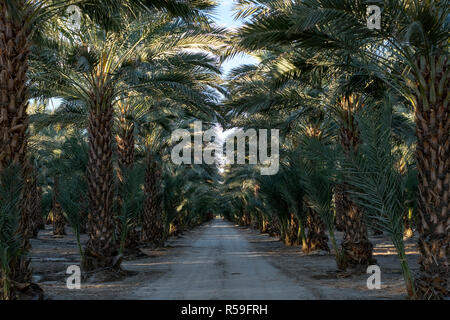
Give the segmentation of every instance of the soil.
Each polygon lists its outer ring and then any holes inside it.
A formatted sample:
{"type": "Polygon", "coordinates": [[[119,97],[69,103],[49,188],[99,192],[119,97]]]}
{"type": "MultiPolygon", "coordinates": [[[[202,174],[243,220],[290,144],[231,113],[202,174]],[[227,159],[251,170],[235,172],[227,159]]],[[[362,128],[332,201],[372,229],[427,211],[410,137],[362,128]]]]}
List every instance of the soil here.
{"type": "MultiPolygon", "coordinates": [[[[31,240],[32,247],[31,256],[35,282],[44,290],[46,299],[76,300],[122,299],[303,299],[406,299],[406,292],[398,257],[395,248],[387,236],[370,236],[374,247],[374,255],[381,270],[381,289],[369,290],[366,284],[369,274],[364,273],[338,272],[333,253],[323,251],[311,254],[303,254],[299,247],[288,247],[277,239],[249,228],[240,227],[217,217],[204,225],[170,238],[162,248],[141,248],[142,256],[126,260],[121,264],[124,271],[119,278],[113,280],[100,273],[83,277],[81,289],[68,289],[66,283],[68,266],[81,264],[74,234],[67,228],[67,235],[62,237],[53,237],[51,225],[40,232],[37,238],[31,240]]],[[[418,270],[418,258],[417,239],[413,237],[405,240],[408,263],[413,273],[418,270]]],[[[82,235],[81,240],[84,245],[87,239],[87,235],[82,235]]],[[[337,232],[338,241],[343,236],[337,232]]]]}

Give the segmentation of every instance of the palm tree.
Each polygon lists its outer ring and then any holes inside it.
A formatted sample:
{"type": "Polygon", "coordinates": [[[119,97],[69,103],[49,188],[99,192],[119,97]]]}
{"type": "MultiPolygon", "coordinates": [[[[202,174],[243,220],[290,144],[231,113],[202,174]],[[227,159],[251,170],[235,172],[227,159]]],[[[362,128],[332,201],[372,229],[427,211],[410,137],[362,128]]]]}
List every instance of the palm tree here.
{"type": "MultiPolygon", "coordinates": [[[[75,233],[80,254],[80,258],[82,261],[84,254],[81,246],[80,233],[86,233],[87,216],[88,208],[88,195],[87,180],[86,176],[88,159],[88,147],[86,134],[76,130],[64,130],[64,140],[54,145],[45,146],[44,142],[41,147],[57,150],[60,156],[47,164],[49,172],[58,178],[58,192],[52,194],[52,203],[55,199],[60,207],[63,216],[75,233]]],[[[47,154],[42,160],[43,162],[51,157],[47,154]]]]}
{"type": "Polygon", "coordinates": [[[217,212],[218,208],[218,187],[219,176],[217,167],[213,165],[199,165],[195,167],[189,166],[177,166],[167,163],[164,176],[164,196],[163,194],[166,225],[166,232],[173,234],[201,224],[211,219],[212,212],[217,212]]]}
{"type": "MultiPolygon", "coordinates": [[[[448,83],[448,23],[449,5],[448,1],[431,1],[421,2],[405,0],[406,1],[384,1],[379,5],[383,6],[385,21],[381,30],[372,32],[363,27],[365,23],[364,6],[360,3],[353,7],[346,6],[343,2],[333,1],[326,4],[316,1],[308,1],[312,8],[307,14],[316,14],[318,25],[333,24],[337,20],[341,21],[342,15],[351,16],[341,39],[340,45],[348,45],[349,40],[360,44],[355,38],[364,34],[363,43],[371,43],[373,46],[361,46],[354,51],[371,62],[371,67],[386,79],[388,85],[396,89],[408,99],[415,112],[417,144],[416,149],[416,162],[419,179],[418,189],[419,193],[418,203],[420,263],[421,267],[419,276],[416,280],[416,292],[419,298],[442,298],[448,295],[448,281],[449,277],[447,244],[450,238],[448,231],[448,200],[449,186],[446,182],[449,178],[448,150],[450,126],[449,110],[446,102],[448,83]]],[[[307,22],[310,16],[296,21],[300,24],[307,22]]]]}
{"type": "Polygon", "coordinates": [[[25,175],[27,178],[24,193],[24,197],[22,205],[23,209],[26,214],[23,215],[28,218],[28,222],[22,224],[25,226],[29,226],[25,230],[23,234],[30,238],[36,236],[38,231],[42,226],[43,222],[42,220],[42,216],[39,217],[39,212],[38,208],[40,200],[39,198],[38,175],[35,162],[31,158],[29,164],[25,173],[25,175]]]}
{"type": "MultiPolygon", "coordinates": [[[[170,0],[160,1],[142,1],[138,0],[122,1],[110,1],[106,3],[102,1],[46,1],[22,0],[16,1],[0,0],[0,85],[1,89],[0,94],[0,124],[1,128],[0,149],[0,172],[4,170],[11,165],[19,165],[23,171],[23,179],[30,180],[27,156],[27,136],[28,120],[27,111],[29,94],[28,71],[28,62],[31,46],[41,40],[43,31],[52,23],[57,23],[54,18],[58,15],[64,15],[64,11],[72,4],[78,5],[84,14],[89,14],[94,21],[104,26],[116,27],[114,17],[119,10],[129,15],[136,9],[145,10],[152,8],[166,8],[170,13],[185,16],[195,15],[199,19],[203,17],[200,11],[188,4],[170,0]]],[[[27,239],[31,233],[27,205],[22,210],[19,228],[19,232],[23,233],[23,247],[26,251],[29,247],[27,239]]],[[[16,262],[19,264],[13,267],[17,282],[30,282],[32,277],[28,267],[30,262],[16,262]]],[[[197,3],[199,9],[209,9],[213,3],[206,0],[197,3]]],[[[24,191],[24,198],[29,193],[24,191]]],[[[24,201],[25,204],[31,201],[24,201]]]]}
{"type": "MultiPolygon", "coordinates": [[[[218,76],[219,70],[216,59],[206,52],[213,48],[213,44],[220,47],[222,34],[220,29],[213,29],[209,30],[203,26],[190,26],[178,21],[170,20],[163,16],[151,22],[153,26],[152,30],[145,39],[145,45],[141,47],[130,67],[136,69],[130,71],[137,75],[132,81],[131,85],[136,86],[136,93],[129,94],[117,103],[117,133],[116,138],[118,149],[118,158],[119,168],[130,168],[133,163],[135,142],[137,133],[143,133],[146,153],[145,203],[143,209],[143,219],[142,238],[143,242],[153,242],[161,245],[163,238],[163,224],[160,207],[162,202],[160,198],[161,174],[160,164],[155,159],[155,150],[151,150],[147,144],[147,136],[152,134],[148,127],[154,121],[160,122],[170,114],[174,118],[184,116],[177,113],[175,109],[191,113],[197,110],[205,115],[213,114],[211,108],[215,106],[209,100],[214,101],[211,88],[221,84],[218,76]],[[146,74],[148,78],[144,79],[145,86],[141,86],[142,79],[137,80],[139,73],[146,74]],[[204,50],[201,52],[189,52],[184,49],[194,47],[204,50]]],[[[130,236],[138,234],[131,230],[130,236]]],[[[129,244],[138,242],[130,239],[129,244]]]]}
{"type": "Polygon", "coordinates": [[[400,165],[403,151],[395,146],[391,128],[392,124],[392,97],[387,96],[384,100],[372,102],[366,110],[358,115],[362,137],[368,142],[361,146],[361,151],[359,155],[351,160],[348,158],[343,161],[343,169],[347,171],[348,182],[352,187],[351,197],[356,203],[366,209],[368,220],[374,229],[384,232],[390,236],[399,256],[408,295],[411,299],[416,297],[414,282],[406,258],[403,240],[404,232],[403,218],[406,204],[410,201],[408,191],[411,181],[410,177],[416,174],[414,167],[410,164],[400,165]]]}
{"type": "MultiPolygon", "coordinates": [[[[248,111],[270,113],[275,111],[291,112],[291,116],[286,116],[287,126],[309,113],[318,112],[311,106],[319,100],[317,95],[325,101],[330,100],[326,110],[331,111],[340,127],[339,139],[342,146],[349,156],[353,156],[353,150],[357,150],[359,143],[356,123],[353,118],[353,114],[361,104],[354,98],[358,95],[348,93],[340,94],[337,102],[333,101],[334,94],[345,91],[340,85],[334,88],[338,82],[335,74],[349,71],[350,67],[343,63],[333,67],[331,61],[321,61],[321,64],[316,65],[308,61],[307,55],[313,56],[310,52],[289,47],[281,42],[285,49],[274,48],[274,44],[269,42],[262,44],[257,43],[259,47],[270,52],[264,56],[261,69],[266,73],[265,77],[251,79],[251,85],[237,87],[239,92],[235,96],[232,106],[236,106],[237,114],[248,111]],[[317,92],[315,97],[308,96],[308,92],[317,92]],[[297,50],[293,53],[285,53],[289,49],[297,50]],[[297,92],[299,87],[304,88],[304,92],[297,92]],[[271,78],[272,82],[268,84],[267,77],[271,78]],[[250,94],[242,95],[249,89],[250,94]],[[321,79],[327,75],[327,80],[321,79]],[[293,98],[297,96],[297,101],[293,98]]],[[[367,230],[361,210],[342,192],[341,218],[345,220],[344,226],[345,236],[342,244],[345,255],[340,268],[344,269],[348,267],[365,267],[372,262],[372,245],[368,239],[367,230]]],[[[248,46],[254,49],[255,32],[252,28],[258,28],[259,21],[255,20],[253,25],[247,26],[251,32],[244,27],[236,46],[241,50],[248,50],[248,46]]],[[[344,184],[340,185],[346,189],[344,184]]]]}
{"type": "MultiPolygon", "coordinates": [[[[125,93],[134,91],[141,95],[149,92],[149,88],[159,88],[170,86],[181,91],[189,92],[189,86],[192,82],[192,77],[181,77],[186,75],[172,69],[168,73],[163,69],[158,69],[159,63],[149,64],[145,59],[139,59],[139,55],[145,55],[151,60],[155,44],[151,38],[155,28],[164,29],[166,38],[169,30],[173,30],[172,37],[156,53],[164,56],[164,50],[173,52],[194,45],[206,48],[212,44],[205,44],[208,40],[217,39],[217,29],[208,29],[189,25],[177,20],[173,23],[164,16],[160,18],[156,15],[149,15],[124,25],[121,33],[105,31],[90,25],[78,35],[73,45],[69,45],[66,52],[58,58],[58,54],[49,54],[50,58],[61,59],[61,68],[58,64],[51,69],[57,73],[47,75],[46,83],[53,83],[53,95],[76,101],[82,101],[89,111],[88,127],[90,151],[88,169],[88,178],[90,209],[89,222],[90,239],[85,250],[84,269],[89,270],[100,269],[117,263],[114,240],[114,223],[112,214],[113,194],[112,138],[114,105],[129,103],[132,96],[123,101],[125,93]]],[[[124,132],[129,137],[119,137],[119,142],[133,138],[127,127],[124,132]]],[[[122,150],[122,154],[130,154],[129,150],[122,150]]],[[[195,59],[191,59],[191,65],[195,65],[195,59]]],[[[188,54],[183,54],[191,58],[188,54]]]]}
{"type": "MultiPolygon", "coordinates": [[[[28,120],[27,111],[29,94],[28,73],[28,61],[32,44],[39,39],[39,28],[44,29],[50,22],[54,22],[55,15],[63,13],[74,1],[31,1],[25,0],[15,1],[1,0],[0,5],[0,31],[1,35],[0,49],[2,62],[0,65],[1,103],[0,107],[1,113],[0,121],[2,130],[0,144],[2,152],[0,154],[0,171],[14,163],[26,168],[27,163],[27,136],[28,120]]],[[[101,1],[96,4],[88,4],[84,12],[95,11],[111,14],[111,6],[101,6],[101,1]],[[103,10],[97,10],[100,5],[103,10]]],[[[97,15],[97,19],[101,21],[101,16],[97,15]]],[[[75,3],[83,5],[83,1],[75,3]]],[[[27,225],[21,227],[27,229],[27,225]]],[[[25,217],[21,220],[26,221],[25,217]]]]}
{"type": "MultiPolygon", "coordinates": [[[[165,241],[167,236],[165,215],[163,206],[164,202],[164,184],[163,180],[164,172],[161,155],[164,154],[168,144],[168,131],[164,124],[161,127],[161,122],[165,122],[166,118],[162,116],[162,119],[157,120],[145,117],[139,126],[140,136],[144,154],[143,164],[145,169],[144,184],[144,197],[141,212],[141,230],[140,239],[141,243],[148,245],[162,246],[165,241]]],[[[158,117],[157,115],[161,109],[151,115],[158,117]]],[[[144,114],[148,117],[148,112],[144,114]]]]}
{"type": "Polygon", "coordinates": [[[60,186],[58,174],[53,177],[53,188],[52,211],[53,234],[56,236],[61,236],[66,235],[65,228],[65,220],[62,209],[61,205],[58,200],[60,191],[60,186]]]}
{"type": "Polygon", "coordinates": [[[241,14],[250,13],[256,17],[242,29],[241,36],[244,40],[239,44],[248,49],[263,49],[278,44],[291,44],[298,48],[307,48],[317,53],[319,58],[325,57],[338,62],[344,56],[357,57],[368,72],[376,73],[392,88],[405,96],[415,111],[417,143],[416,154],[419,182],[418,188],[420,196],[418,207],[421,263],[421,272],[416,282],[418,298],[440,298],[448,296],[448,255],[445,244],[449,242],[448,225],[448,181],[449,164],[448,160],[449,122],[447,101],[448,75],[447,71],[448,61],[448,1],[428,1],[422,2],[410,0],[394,1],[378,1],[377,3],[383,10],[383,22],[381,30],[369,30],[366,26],[366,6],[363,1],[317,0],[308,0],[300,2],[275,1],[242,2],[241,14]],[[254,10],[245,10],[250,6],[254,6],[254,10]]]}
{"type": "MultiPolygon", "coordinates": [[[[328,241],[328,237],[325,233],[326,227],[319,214],[313,208],[309,207],[308,217],[307,224],[309,232],[308,231],[307,242],[308,251],[321,250],[329,251],[328,241]]],[[[314,139],[321,140],[325,137],[324,131],[322,127],[323,123],[323,117],[319,114],[315,119],[306,124],[304,137],[307,139],[314,139]]]]}
{"type": "Polygon", "coordinates": [[[162,167],[159,161],[154,158],[156,157],[148,156],[146,160],[146,166],[144,188],[144,202],[142,212],[142,233],[141,238],[144,243],[151,243],[157,246],[161,246],[164,242],[166,237],[165,228],[165,221],[163,213],[163,176],[162,167]]]}
{"type": "MultiPolygon", "coordinates": [[[[218,70],[216,59],[203,52],[192,53],[184,50],[194,47],[210,51],[221,44],[222,29],[207,28],[201,25],[190,25],[178,20],[174,20],[162,15],[154,15],[138,23],[130,24],[121,37],[124,43],[108,53],[108,58],[115,61],[122,61],[122,65],[117,67],[119,71],[107,76],[116,77],[111,82],[114,87],[114,110],[116,115],[115,128],[118,151],[119,202],[117,207],[118,217],[120,213],[122,171],[132,168],[137,134],[145,124],[168,116],[174,118],[181,116],[174,110],[183,110],[189,114],[197,110],[205,116],[210,114],[211,107],[215,106],[211,88],[220,83],[217,76],[218,70]],[[135,39],[134,48],[127,51],[130,44],[126,41],[127,37],[135,39]],[[160,97],[153,104],[151,97],[160,97]],[[147,28],[142,32],[141,25],[147,28]]],[[[78,73],[60,69],[57,74],[59,76],[52,81],[53,74],[45,75],[44,86],[50,82],[57,84],[54,89],[49,90],[49,95],[60,94],[65,100],[62,106],[50,116],[37,117],[37,125],[43,128],[46,124],[57,123],[66,126],[70,124],[81,128],[85,126],[90,101],[84,96],[79,97],[79,92],[73,93],[75,83],[82,83],[78,73]],[[59,82],[61,73],[66,78],[73,79],[63,87],[59,82]]],[[[96,39],[96,34],[79,37],[85,43],[89,43],[91,48],[106,51],[105,39],[96,39]]],[[[135,230],[131,229],[127,233],[126,247],[130,249],[138,244],[135,230]]],[[[41,60],[44,65],[59,55],[48,48],[42,55],[41,60]]],[[[118,222],[118,238],[122,238],[122,223],[118,222]]],[[[82,48],[79,60],[85,58],[86,51],[82,48]]],[[[114,39],[109,39],[107,43],[113,45],[114,39]]],[[[85,88],[93,85],[85,82],[85,88]]]]}
{"type": "MultiPolygon", "coordinates": [[[[331,109],[341,127],[341,135],[348,139],[341,139],[341,143],[351,143],[347,135],[356,136],[357,132],[353,119],[353,111],[343,107],[333,108],[322,106],[323,102],[318,101],[318,96],[324,99],[324,80],[320,78],[330,73],[330,68],[316,67],[307,64],[305,60],[296,55],[280,54],[275,50],[273,54],[267,54],[259,66],[235,71],[231,84],[233,100],[229,104],[236,116],[247,112],[257,113],[260,122],[263,115],[267,123],[273,125],[273,121],[278,118],[284,128],[290,131],[290,139],[294,141],[299,139],[295,137],[295,126],[303,118],[310,118],[310,121],[306,121],[306,128],[296,132],[299,135],[320,134],[320,130],[315,133],[318,123],[311,121],[317,114],[331,109]],[[263,72],[263,76],[258,77],[257,72],[263,72]]],[[[345,268],[349,265],[360,265],[365,266],[371,261],[372,247],[367,237],[367,229],[363,221],[362,212],[346,197],[344,202],[349,214],[345,216],[347,224],[345,241],[343,243],[346,259],[338,260],[342,263],[339,268],[345,268]],[[360,213],[355,216],[354,211],[360,213]]],[[[311,250],[315,247],[326,249],[328,247],[324,230],[321,226],[321,221],[313,210],[308,217],[309,231],[309,239],[306,251],[311,250]],[[320,242],[315,242],[310,240],[315,239],[320,242]]],[[[347,145],[347,150],[355,149],[357,145],[347,145]]],[[[253,127],[255,119],[251,119],[253,127]]]]}

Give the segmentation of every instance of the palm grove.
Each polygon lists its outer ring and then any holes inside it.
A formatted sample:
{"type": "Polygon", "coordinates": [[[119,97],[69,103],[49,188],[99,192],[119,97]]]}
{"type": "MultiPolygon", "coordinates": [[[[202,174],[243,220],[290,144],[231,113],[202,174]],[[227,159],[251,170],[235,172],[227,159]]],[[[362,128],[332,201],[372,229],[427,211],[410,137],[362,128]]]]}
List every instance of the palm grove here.
{"type": "Polygon", "coordinates": [[[214,1],[137,0],[117,1],[48,1],[0,0],[0,131],[0,243],[1,297],[12,300],[39,288],[31,282],[30,242],[47,220],[52,222],[54,234],[64,235],[67,223],[76,235],[84,272],[119,272],[122,259],[144,245],[161,246],[170,234],[202,223],[217,214],[279,237],[288,245],[299,245],[304,252],[333,249],[338,269],[359,272],[375,262],[369,232],[384,233],[390,237],[397,251],[409,298],[441,299],[449,296],[449,234],[450,122],[448,102],[448,1],[380,0],[369,1],[382,9],[382,29],[367,29],[367,0],[236,1],[235,17],[246,18],[244,26],[232,32],[213,24],[214,1]],[[178,128],[191,128],[196,119],[208,126],[218,122],[225,128],[280,128],[280,171],[274,176],[262,176],[254,165],[225,166],[223,173],[215,165],[175,166],[170,160],[171,132],[178,128]],[[403,238],[418,232],[420,273],[412,275],[406,259],[403,238]],[[243,65],[221,78],[220,62],[243,52],[259,59],[259,65],[243,65]],[[69,6],[75,5],[81,10],[81,24],[74,28],[68,19],[69,6]],[[84,248],[79,240],[83,232],[90,237],[84,248]],[[344,231],[341,243],[336,240],[335,229],[344,231]],[[60,105],[56,109],[48,108],[56,98],[60,105]]]}

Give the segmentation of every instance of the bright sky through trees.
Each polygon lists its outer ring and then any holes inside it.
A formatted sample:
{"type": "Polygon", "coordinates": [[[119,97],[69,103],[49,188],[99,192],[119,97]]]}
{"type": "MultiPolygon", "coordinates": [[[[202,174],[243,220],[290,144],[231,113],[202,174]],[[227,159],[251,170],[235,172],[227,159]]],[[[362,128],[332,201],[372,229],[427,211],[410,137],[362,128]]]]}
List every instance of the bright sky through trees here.
{"type": "MultiPolygon", "coordinates": [[[[242,20],[235,20],[233,17],[233,0],[221,0],[220,6],[218,7],[215,15],[217,24],[225,26],[229,28],[236,28],[242,25],[242,20]]],[[[229,60],[223,64],[223,68],[225,75],[232,69],[242,64],[252,64],[258,62],[250,56],[246,55],[239,55],[229,60]]]]}

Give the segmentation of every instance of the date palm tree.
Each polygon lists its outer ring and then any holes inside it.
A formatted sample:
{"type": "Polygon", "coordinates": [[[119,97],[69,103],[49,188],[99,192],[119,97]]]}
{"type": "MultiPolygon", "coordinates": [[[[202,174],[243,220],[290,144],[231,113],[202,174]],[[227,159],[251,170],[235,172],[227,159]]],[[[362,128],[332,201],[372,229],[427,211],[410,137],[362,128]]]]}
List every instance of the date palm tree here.
{"type": "MultiPolygon", "coordinates": [[[[417,296],[424,299],[448,297],[449,264],[448,259],[448,244],[450,238],[448,224],[449,201],[447,195],[449,191],[449,171],[448,152],[450,120],[447,102],[448,98],[448,23],[449,5],[448,1],[431,1],[421,2],[404,0],[406,1],[378,1],[383,10],[384,21],[381,29],[373,32],[364,27],[366,20],[364,12],[365,8],[362,2],[351,8],[344,2],[333,1],[326,4],[321,1],[308,1],[305,5],[310,7],[310,12],[299,20],[299,24],[310,22],[313,14],[317,14],[315,22],[319,25],[332,24],[341,19],[337,15],[353,16],[348,23],[340,45],[347,45],[351,41],[357,44],[372,44],[360,47],[354,52],[370,61],[372,69],[385,78],[388,85],[396,89],[408,99],[415,113],[417,142],[416,151],[416,162],[419,180],[418,190],[419,196],[417,209],[419,218],[420,273],[415,282],[417,296]],[[362,42],[356,39],[364,34],[362,42]],[[335,14],[325,17],[332,10],[335,14]]],[[[305,30],[307,25],[297,25],[300,29],[305,30]]]]}
{"type": "MultiPolygon", "coordinates": [[[[156,1],[149,0],[109,1],[93,1],[13,0],[0,0],[0,85],[1,89],[0,94],[0,124],[1,128],[0,149],[0,172],[11,165],[18,165],[22,168],[25,180],[30,180],[27,157],[27,138],[28,118],[27,111],[29,95],[29,79],[28,66],[31,47],[42,39],[42,36],[51,24],[58,26],[58,17],[64,16],[69,6],[76,5],[80,8],[82,13],[89,15],[91,21],[113,29],[118,27],[116,17],[118,12],[123,12],[130,17],[136,10],[163,9],[174,15],[204,19],[204,15],[200,11],[209,9],[214,3],[208,0],[195,2],[196,7],[188,3],[182,3],[170,0],[156,1]]],[[[23,205],[19,227],[19,231],[23,234],[23,247],[26,251],[29,246],[27,239],[31,233],[27,207],[23,205]]],[[[13,274],[17,275],[17,282],[31,282],[31,273],[28,268],[29,263],[21,263],[12,269],[17,269],[13,274]],[[22,270],[20,266],[26,266],[26,270],[22,270]]],[[[28,192],[24,192],[24,197],[27,197],[28,192]]],[[[31,201],[24,201],[25,205],[31,201]]]]}
{"type": "Polygon", "coordinates": [[[372,2],[383,10],[381,30],[368,30],[367,25],[366,5],[364,1],[318,0],[307,0],[299,2],[275,1],[252,1],[253,10],[246,10],[250,4],[246,1],[240,2],[243,7],[241,14],[251,13],[257,16],[241,31],[242,45],[249,49],[263,49],[265,44],[291,44],[295,47],[311,50],[316,53],[319,58],[324,57],[337,61],[346,56],[357,57],[368,72],[375,73],[390,87],[406,97],[415,113],[417,142],[416,161],[419,177],[419,201],[417,210],[419,218],[419,240],[421,272],[416,282],[416,292],[419,298],[442,298],[448,296],[448,281],[449,277],[448,248],[449,239],[448,216],[449,171],[448,152],[450,119],[448,105],[448,27],[449,1],[382,0],[372,2]]]}
{"type": "MultiPolygon", "coordinates": [[[[165,16],[149,15],[122,26],[121,32],[109,32],[92,25],[87,26],[75,37],[72,45],[65,44],[67,50],[61,54],[48,54],[49,57],[59,59],[59,63],[50,70],[55,74],[46,74],[45,83],[52,83],[50,93],[70,101],[80,101],[89,109],[88,126],[90,150],[88,172],[89,199],[90,203],[89,226],[90,239],[84,252],[85,256],[83,261],[85,270],[94,270],[117,264],[114,240],[113,201],[112,131],[115,106],[130,102],[133,97],[128,94],[135,92],[139,96],[164,87],[185,92],[184,96],[189,95],[189,87],[194,79],[179,71],[169,70],[157,62],[164,53],[178,57],[175,53],[187,47],[207,48],[212,45],[207,41],[217,39],[217,30],[210,29],[209,35],[205,28],[190,25],[178,20],[172,21],[165,16]],[[163,29],[167,40],[163,46],[157,46],[152,36],[157,28],[163,29]],[[168,36],[170,29],[173,37],[168,36]]],[[[193,55],[186,54],[187,60],[191,60],[191,65],[195,65],[193,55]]],[[[127,135],[131,134],[126,130],[122,130],[127,135]]],[[[127,137],[119,137],[120,142],[127,137]]],[[[121,152],[131,154],[126,149],[121,152]]],[[[190,99],[195,98],[191,93],[190,99]]]]}
{"type": "MultiPolygon", "coordinates": [[[[279,38],[282,49],[269,42],[254,43],[255,35],[259,20],[255,18],[253,25],[244,26],[237,39],[236,49],[247,51],[257,47],[270,53],[264,53],[262,62],[265,75],[258,80],[253,79],[250,85],[237,87],[239,93],[232,98],[236,101],[231,104],[235,107],[237,114],[250,111],[263,113],[271,113],[276,117],[274,111],[292,112],[290,116],[285,117],[288,126],[309,113],[317,113],[311,105],[315,104],[318,106],[327,104],[326,111],[333,115],[340,128],[338,135],[340,143],[349,156],[353,156],[353,152],[357,149],[359,144],[357,127],[353,114],[362,104],[359,100],[359,96],[352,91],[346,92],[341,84],[342,73],[347,77],[352,78],[350,72],[355,72],[355,68],[349,63],[338,63],[324,57],[319,63],[311,62],[313,54],[305,50],[292,48],[279,38]],[[250,88],[251,93],[246,95],[241,94],[250,88]],[[271,84],[266,84],[268,77],[273,79],[271,84]],[[302,88],[303,92],[296,92],[297,88],[302,88]],[[314,97],[308,96],[308,92],[314,93],[314,97]],[[296,101],[295,95],[299,96],[296,101]]],[[[345,237],[342,244],[345,259],[341,259],[340,268],[344,269],[350,267],[364,268],[372,262],[372,245],[368,239],[367,228],[364,221],[362,212],[343,191],[341,216],[344,220],[345,237]]],[[[358,85],[351,90],[358,91],[358,85]]],[[[373,81],[370,76],[368,82],[373,81]]],[[[316,55],[314,59],[319,59],[316,55]]]]}
{"type": "Polygon", "coordinates": [[[409,268],[405,253],[403,238],[404,234],[404,224],[403,219],[406,203],[416,200],[409,198],[408,190],[412,181],[410,177],[417,174],[411,162],[401,165],[402,149],[395,147],[392,131],[392,97],[388,96],[382,100],[370,103],[365,110],[358,115],[362,136],[366,142],[361,148],[359,155],[351,160],[348,158],[343,161],[344,165],[342,169],[348,171],[348,183],[353,187],[350,196],[361,206],[366,209],[368,221],[373,227],[389,235],[398,253],[408,295],[411,299],[416,297],[413,277],[409,268]]]}
{"type": "MultiPolygon", "coordinates": [[[[286,54],[284,50],[273,49],[269,48],[270,53],[265,55],[259,67],[250,67],[243,71],[236,70],[234,77],[230,82],[233,98],[229,103],[234,115],[246,114],[250,112],[258,115],[259,122],[262,116],[267,120],[266,125],[271,125],[278,120],[286,130],[290,132],[290,139],[298,146],[299,136],[318,134],[315,130],[320,123],[315,123],[312,119],[325,110],[333,116],[340,129],[336,135],[350,157],[351,149],[356,149],[359,143],[357,139],[357,127],[353,118],[353,113],[361,103],[356,102],[349,107],[348,99],[339,96],[339,103],[335,103],[326,97],[338,90],[332,87],[333,72],[338,68],[311,65],[299,54],[286,54]],[[306,118],[311,119],[304,124],[306,128],[296,131],[295,127],[306,118]],[[322,79],[326,75],[327,80],[322,79]],[[331,92],[326,95],[326,91],[331,92]]],[[[345,259],[339,259],[341,269],[351,265],[367,266],[372,260],[372,246],[368,239],[367,229],[363,219],[362,212],[349,198],[345,196],[346,227],[346,235],[342,245],[346,254],[345,259]]],[[[322,239],[321,243],[314,244],[309,240],[309,248],[318,247],[327,248],[326,238],[321,227],[321,221],[314,211],[310,211],[308,222],[310,226],[309,238],[322,239]],[[321,235],[315,234],[312,230],[317,230],[321,235]]],[[[256,119],[252,119],[252,126],[256,119]]],[[[341,86],[337,88],[342,91],[341,86]]]]}
{"type": "Polygon", "coordinates": [[[164,172],[163,171],[162,160],[159,154],[161,154],[164,140],[164,130],[153,125],[148,127],[153,127],[144,137],[144,145],[146,156],[144,161],[145,165],[144,198],[144,202],[142,208],[141,219],[142,223],[141,242],[158,246],[163,244],[167,236],[165,228],[165,219],[163,209],[164,194],[163,179],[164,172]]]}

